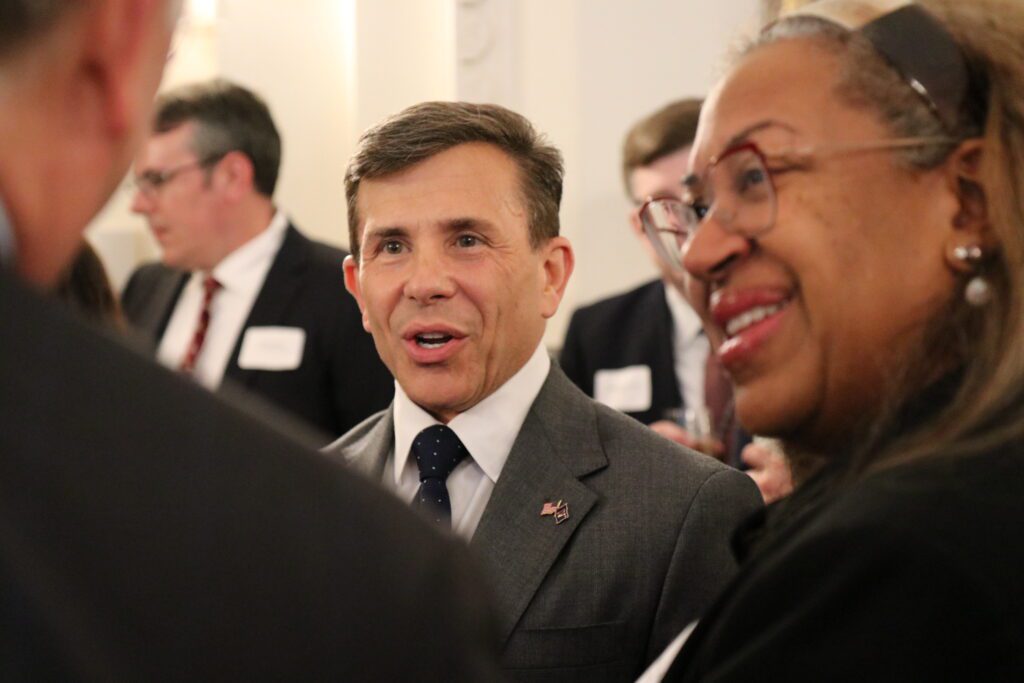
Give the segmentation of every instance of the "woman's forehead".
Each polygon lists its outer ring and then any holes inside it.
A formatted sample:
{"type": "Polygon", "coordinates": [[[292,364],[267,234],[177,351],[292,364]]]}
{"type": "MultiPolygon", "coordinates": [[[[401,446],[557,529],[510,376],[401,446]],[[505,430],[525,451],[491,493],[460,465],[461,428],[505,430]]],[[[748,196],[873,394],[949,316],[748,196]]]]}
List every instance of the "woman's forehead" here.
{"type": "Polygon", "coordinates": [[[695,162],[715,156],[742,139],[750,129],[770,130],[762,125],[766,122],[777,122],[797,135],[815,137],[836,129],[839,123],[836,119],[847,106],[839,100],[835,88],[839,71],[839,61],[835,54],[823,48],[817,41],[800,38],[783,40],[757,48],[741,59],[711,93],[703,110],[695,144],[695,162]]]}

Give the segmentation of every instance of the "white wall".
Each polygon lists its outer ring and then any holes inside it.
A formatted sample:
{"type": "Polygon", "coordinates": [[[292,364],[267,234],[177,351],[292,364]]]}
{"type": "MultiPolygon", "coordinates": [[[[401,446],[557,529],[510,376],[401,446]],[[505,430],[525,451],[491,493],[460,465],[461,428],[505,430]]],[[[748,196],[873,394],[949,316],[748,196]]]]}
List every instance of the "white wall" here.
{"type": "MultiPolygon", "coordinates": [[[[577,248],[577,269],[564,305],[549,329],[548,344],[557,346],[572,308],[650,278],[654,271],[628,233],[624,217],[628,208],[618,173],[621,138],[633,121],[673,98],[705,94],[713,81],[726,48],[739,31],[753,29],[759,0],[313,0],[219,0],[216,26],[186,26],[167,78],[171,85],[220,74],[260,91],[272,108],[284,140],[284,161],[277,199],[306,231],[324,241],[347,244],[342,174],[359,132],[409,104],[428,99],[485,99],[512,107],[530,118],[564,153],[567,172],[562,214],[563,230],[577,248]]],[[[121,193],[95,223],[90,233],[120,279],[136,260],[154,253],[141,221],[127,210],[127,193],[121,193]]]]}

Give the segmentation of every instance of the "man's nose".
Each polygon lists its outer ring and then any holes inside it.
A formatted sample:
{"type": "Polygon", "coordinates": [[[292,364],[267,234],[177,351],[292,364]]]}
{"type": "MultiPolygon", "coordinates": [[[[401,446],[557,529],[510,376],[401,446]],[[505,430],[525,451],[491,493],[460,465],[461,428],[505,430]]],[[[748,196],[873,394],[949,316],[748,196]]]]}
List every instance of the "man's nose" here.
{"type": "Polygon", "coordinates": [[[133,213],[146,215],[151,211],[153,199],[150,197],[140,189],[136,189],[133,194],[130,208],[133,213]]]}
{"type": "Polygon", "coordinates": [[[456,286],[450,269],[451,265],[442,250],[421,248],[415,251],[410,259],[408,275],[405,284],[405,295],[423,305],[429,304],[448,299],[455,294],[456,286]]]}

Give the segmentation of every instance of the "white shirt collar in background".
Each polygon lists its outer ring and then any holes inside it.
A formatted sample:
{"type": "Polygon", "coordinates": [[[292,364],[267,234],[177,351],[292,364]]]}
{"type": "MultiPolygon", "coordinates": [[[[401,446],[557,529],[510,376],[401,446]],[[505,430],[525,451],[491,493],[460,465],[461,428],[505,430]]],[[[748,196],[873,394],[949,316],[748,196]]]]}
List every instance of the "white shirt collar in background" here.
{"type": "Polygon", "coordinates": [[[673,320],[676,333],[681,336],[681,341],[688,342],[692,340],[702,332],[702,323],[699,317],[679,291],[669,283],[665,283],[666,300],[673,320]]]}
{"type": "Polygon", "coordinates": [[[673,345],[674,367],[677,381],[684,404],[689,409],[698,410],[706,407],[706,392],[705,381],[707,361],[711,346],[702,330],[702,322],[697,314],[677,289],[667,282],[665,286],[666,298],[673,322],[673,345]]]}

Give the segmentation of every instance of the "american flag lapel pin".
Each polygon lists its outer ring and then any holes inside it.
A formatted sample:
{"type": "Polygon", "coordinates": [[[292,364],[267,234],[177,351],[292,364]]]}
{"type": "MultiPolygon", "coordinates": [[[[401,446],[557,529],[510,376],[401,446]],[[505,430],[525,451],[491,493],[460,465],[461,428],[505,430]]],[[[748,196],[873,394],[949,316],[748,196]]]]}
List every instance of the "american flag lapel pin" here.
{"type": "Polygon", "coordinates": [[[544,503],[541,511],[540,516],[553,516],[556,526],[569,519],[569,512],[568,503],[560,499],[557,503],[547,502],[544,503]]]}

